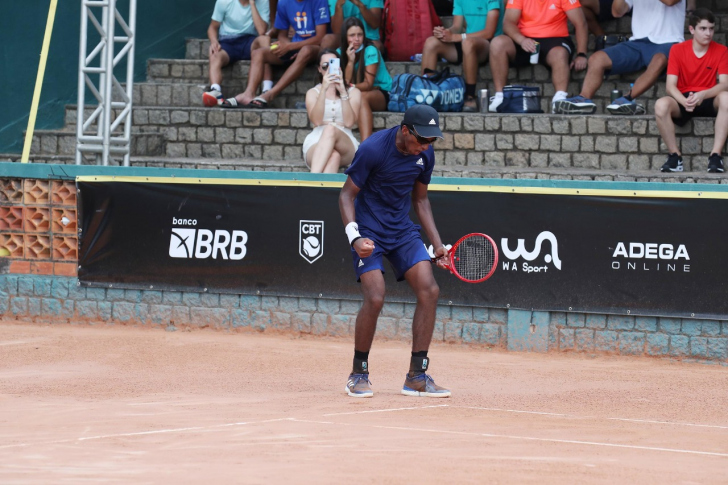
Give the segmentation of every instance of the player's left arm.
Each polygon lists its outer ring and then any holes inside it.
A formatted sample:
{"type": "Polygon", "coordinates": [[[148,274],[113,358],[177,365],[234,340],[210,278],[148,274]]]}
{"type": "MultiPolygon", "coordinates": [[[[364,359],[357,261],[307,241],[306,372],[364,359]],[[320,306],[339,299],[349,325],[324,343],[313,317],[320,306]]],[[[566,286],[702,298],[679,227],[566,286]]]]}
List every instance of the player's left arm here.
{"type": "Polygon", "coordinates": [[[448,251],[442,242],[434,220],[428,195],[428,186],[420,181],[416,180],[414,186],[412,193],[412,199],[413,207],[419,221],[434,249],[435,257],[442,258],[447,255],[448,251]]]}

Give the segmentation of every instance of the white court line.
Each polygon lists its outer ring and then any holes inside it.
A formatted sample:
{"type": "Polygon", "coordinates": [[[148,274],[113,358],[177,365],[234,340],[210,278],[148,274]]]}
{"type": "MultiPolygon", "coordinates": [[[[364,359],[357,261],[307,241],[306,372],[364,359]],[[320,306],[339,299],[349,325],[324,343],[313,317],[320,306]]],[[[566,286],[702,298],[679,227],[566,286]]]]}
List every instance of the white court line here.
{"type": "Polygon", "coordinates": [[[633,422],[641,423],[656,424],[663,424],[683,426],[700,427],[711,428],[724,429],[728,429],[728,426],[715,425],[699,424],[692,423],[674,422],[667,421],[649,420],[636,419],[622,418],[617,418],[613,417],[611,418],[607,418],[605,419],[613,420],[633,422]]]}
{"type": "Polygon", "coordinates": [[[296,422],[303,422],[325,424],[333,424],[347,426],[357,426],[384,429],[421,432],[485,437],[532,441],[547,442],[565,444],[571,444],[641,450],[713,456],[728,458],[728,453],[724,453],[682,449],[655,447],[634,445],[618,444],[611,443],[561,439],[511,435],[443,430],[420,428],[413,428],[397,426],[366,425],[360,424],[327,422],[310,420],[303,420],[292,418],[290,420],[296,422]]]}
{"type": "Polygon", "coordinates": [[[84,437],[61,440],[50,441],[37,443],[22,443],[0,446],[0,449],[16,448],[21,447],[58,444],[79,442],[112,438],[137,436],[172,433],[180,433],[188,431],[207,430],[211,430],[219,428],[258,424],[276,422],[281,421],[292,420],[292,418],[276,418],[267,420],[259,421],[226,423],[216,425],[179,428],[175,428],[138,432],[103,435],[84,437]]]}
{"type": "Polygon", "coordinates": [[[441,405],[437,405],[417,407],[413,407],[395,408],[387,409],[371,410],[351,412],[335,413],[324,414],[323,416],[329,416],[350,415],[370,413],[390,412],[394,411],[413,410],[435,408],[447,407],[450,405],[445,404],[441,405]]]}
{"type": "Polygon", "coordinates": [[[530,411],[507,409],[481,407],[459,406],[450,406],[454,408],[483,410],[500,412],[519,413],[542,415],[556,416],[577,419],[601,419],[632,422],[650,424],[659,424],[679,426],[684,426],[699,427],[721,429],[728,429],[728,426],[690,423],[654,420],[626,418],[612,417],[588,416],[581,416],[566,414],[543,412],[530,411]]]}

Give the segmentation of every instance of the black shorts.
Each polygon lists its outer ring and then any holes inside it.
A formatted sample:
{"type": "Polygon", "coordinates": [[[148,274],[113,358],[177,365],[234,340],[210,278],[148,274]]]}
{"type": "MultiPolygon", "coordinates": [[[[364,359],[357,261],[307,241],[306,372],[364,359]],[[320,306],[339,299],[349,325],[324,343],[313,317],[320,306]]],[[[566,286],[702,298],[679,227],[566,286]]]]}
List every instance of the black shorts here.
{"type": "Polygon", "coordinates": [[[462,42],[454,42],[453,45],[455,47],[457,54],[457,60],[454,62],[452,62],[449,64],[458,65],[462,64],[463,56],[462,46],[462,42]]]}
{"type": "Polygon", "coordinates": [[[390,93],[381,89],[382,88],[377,87],[374,89],[378,89],[383,95],[386,103],[388,106],[390,98],[390,93]]]}
{"type": "Polygon", "coordinates": [[[612,5],[614,0],[599,0],[599,4],[600,10],[597,18],[599,22],[604,22],[615,19],[612,13],[612,5]]]}
{"type": "Polygon", "coordinates": [[[298,50],[292,50],[287,53],[278,59],[282,60],[283,65],[288,65],[292,64],[294,60],[293,57],[295,55],[300,51],[298,50]]]}
{"type": "MultiPolygon", "coordinates": [[[[570,37],[556,37],[554,38],[534,38],[532,39],[540,44],[539,63],[547,67],[546,60],[548,52],[553,48],[562,47],[567,50],[569,59],[570,60],[574,54],[575,48],[574,44],[570,37]]],[[[511,64],[516,67],[525,66],[530,65],[530,57],[533,54],[522,49],[520,45],[515,43],[516,53],[515,59],[511,64]]]]}
{"type": "MultiPolygon", "coordinates": [[[[674,123],[678,126],[683,126],[694,117],[709,117],[716,118],[718,113],[714,105],[714,98],[706,98],[700,105],[696,106],[694,110],[691,112],[686,111],[685,107],[678,103],[680,111],[680,116],[677,118],[673,118],[674,123]]],[[[689,97],[689,93],[683,93],[685,97],[689,97]]]]}

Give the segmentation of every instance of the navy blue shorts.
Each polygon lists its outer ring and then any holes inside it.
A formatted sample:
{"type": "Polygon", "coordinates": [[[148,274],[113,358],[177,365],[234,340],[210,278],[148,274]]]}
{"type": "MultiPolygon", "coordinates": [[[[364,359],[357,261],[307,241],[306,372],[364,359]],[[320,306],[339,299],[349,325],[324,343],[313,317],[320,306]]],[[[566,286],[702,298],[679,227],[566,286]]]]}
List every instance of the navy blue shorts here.
{"type": "Polygon", "coordinates": [[[612,62],[612,67],[608,73],[613,75],[637,72],[647,67],[656,53],[661,53],[668,57],[670,49],[675,43],[654,44],[649,39],[645,38],[619,43],[611,47],[606,48],[603,52],[607,54],[612,62]]]}
{"type": "Polygon", "coordinates": [[[219,41],[222,49],[228,54],[231,63],[241,60],[251,60],[251,46],[256,37],[255,35],[244,34],[240,36],[232,38],[228,38],[219,41]]]}
{"type": "Polygon", "coordinates": [[[389,261],[395,273],[397,281],[403,281],[405,273],[417,263],[423,261],[430,261],[430,257],[421,238],[417,234],[417,237],[393,247],[387,248],[370,236],[375,245],[375,249],[369,257],[361,259],[353,248],[351,249],[352,259],[357,279],[360,282],[361,275],[367,272],[378,269],[383,273],[385,272],[382,258],[384,255],[389,261]]]}

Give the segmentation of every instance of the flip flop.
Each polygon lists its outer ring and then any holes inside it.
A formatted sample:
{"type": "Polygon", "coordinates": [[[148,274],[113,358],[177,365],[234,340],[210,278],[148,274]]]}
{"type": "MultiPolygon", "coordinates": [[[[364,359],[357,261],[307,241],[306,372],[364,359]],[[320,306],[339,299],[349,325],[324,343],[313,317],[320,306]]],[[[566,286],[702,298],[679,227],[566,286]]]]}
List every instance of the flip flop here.
{"type": "Polygon", "coordinates": [[[268,103],[264,98],[260,97],[255,97],[247,106],[248,108],[261,109],[266,109],[268,105],[268,103]]]}
{"type": "Polygon", "coordinates": [[[223,108],[230,109],[235,109],[244,108],[245,106],[240,103],[233,97],[220,102],[219,106],[223,108]]]}

